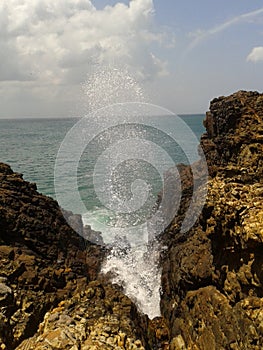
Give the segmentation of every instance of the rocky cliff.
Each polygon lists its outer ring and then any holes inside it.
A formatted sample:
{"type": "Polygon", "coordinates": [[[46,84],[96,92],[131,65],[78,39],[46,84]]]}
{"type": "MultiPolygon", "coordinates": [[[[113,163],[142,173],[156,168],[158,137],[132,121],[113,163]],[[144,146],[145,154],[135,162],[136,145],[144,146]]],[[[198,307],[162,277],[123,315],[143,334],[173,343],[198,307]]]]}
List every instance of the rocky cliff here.
{"type": "MultiPolygon", "coordinates": [[[[178,166],[182,184],[182,200],[178,214],[161,237],[167,249],[162,255],[162,293],[161,308],[163,316],[152,321],[138,311],[133,303],[115,286],[100,278],[98,274],[105,252],[99,247],[78,236],[65,220],[56,202],[38,193],[35,185],[25,181],[7,165],[0,165],[0,348],[11,350],[56,350],[115,349],[176,350],[263,349],[263,184],[263,94],[240,91],[228,97],[221,97],[212,101],[205,122],[207,131],[200,141],[207,160],[209,174],[207,199],[197,222],[185,235],[179,232],[192,195],[192,172],[189,166],[182,165],[178,166]]],[[[80,217],[67,212],[70,222],[81,227],[80,217]]],[[[202,179],[202,167],[197,163],[191,166],[198,170],[202,179]]],[[[202,192],[202,184],[198,190],[202,192]]]]}
{"type": "MultiPolygon", "coordinates": [[[[180,235],[181,216],[176,217],[163,238],[170,246],[163,258],[163,280],[162,311],[168,322],[171,334],[170,349],[198,349],[202,350],[225,349],[263,349],[263,343],[263,183],[263,95],[256,92],[246,92],[240,91],[228,97],[220,97],[212,101],[204,123],[208,132],[202,136],[201,144],[207,159],[209,174],[207,200],[200,216],[194,227],[184,236],[180,235]]],[[[186,167],[181,173],[183,181],[183,199],[181,209],[181,215],[186,211],[191,191],[190,170],[186,167]]]]}

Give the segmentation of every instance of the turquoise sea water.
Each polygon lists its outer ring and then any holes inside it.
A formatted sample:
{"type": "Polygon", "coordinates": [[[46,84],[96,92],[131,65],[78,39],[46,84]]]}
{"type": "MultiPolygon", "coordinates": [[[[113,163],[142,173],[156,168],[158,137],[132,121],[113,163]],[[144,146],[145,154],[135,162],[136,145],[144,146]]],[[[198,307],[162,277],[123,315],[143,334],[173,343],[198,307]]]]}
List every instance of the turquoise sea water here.
{"type": "Polygon", "coordinates": [[[54,196],[53,176],[56,156],[59,146],[68,130],[73,126],[77,120],[73,119],[34,119],[0,120],[0,145],[1,153],[0,157],[1,161],[9,164],[13,170],[23,174],[25,180],[36,183],[38,188],[39,192],[50,196],[54,196]]]}
{"type": "MultiPolygon", "coordinates": [[[[7,163],[11,166],[13,170],[18,172],[23,173],[25,180],[36,183],[39,191],[44,194],[55,198],[54,183],[54,169],[56,157],[61,143],[67,133],[74,125],[78,120],[77,118],[59,119],[32,119],[0,120],[0,161],[7,163]]],[[[88,177],[92,182],[93,167],[96,162],[96,152],[98,152],[98,144],[95,142],[90,144],[88,149],[84,154],[80,163],[79,170],[79,189],[83,200],[90,211],[99,206],[99,202],[97,198],[92,197],[93,192],[89,188],[93,185],[87,181],[88,177]]],[[[188,125],[199,139],[204,130],[203,123],[204,115],[186,115],[181,117],[184,122],[188,125]]],[[[167,150],[173,159],[175,163],[187,162],[185,155],[172,143],[160,136],[159,145],[167,150]]],[[[160,127],[165,124],[171,129],[174,127],[173,122],[173,116],[159,118],[160,127]]],[[[152,184],[154,188],[155,195],[159,191],[158,177],[156,177],[156,183],[152,184]]],[[[130,168],[126,174],[131,174],[130,168]]],[[[162,162],[161,157],[158,161],[162,162]]],[[[155,182],[154,176],[152,181],[155,182]]]]}

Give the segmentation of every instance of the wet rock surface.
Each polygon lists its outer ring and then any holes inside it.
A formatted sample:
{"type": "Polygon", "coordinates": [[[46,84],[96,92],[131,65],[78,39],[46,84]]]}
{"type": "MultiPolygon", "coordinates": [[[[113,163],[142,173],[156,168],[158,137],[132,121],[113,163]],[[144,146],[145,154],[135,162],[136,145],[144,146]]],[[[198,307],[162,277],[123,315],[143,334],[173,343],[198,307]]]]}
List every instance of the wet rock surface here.
{"type": "MultiPolygon", "coordinates": [[[[202,136],[201,145],[206,156],[209,174],[206,202],[195,225],[184,234],[180,231],[193,194],[192,172],[199,173],[200,179],[195,201],[196,205],[204,190],[202,183],[204,171],[199,161],[190,167],[182,164],[178,166],[182,188],[181,204],[177,215],[161,237],[163,243],[167,248],[162,254],[161,265],[163,270],[161,304],[162,316],[151,321],[146,315],[142,315],[131,300],[123,294],[121,288],[113,285],[98,274],[105,253],[104,249],[79,236],[68,224],[55,201],[38,193],[35,185],[24,181],[21,175],[13,172],[8,165],[0,164],[0,348],[11,350],[47,350],[68,349],[72,350],[99,349],[191,350],[252,349],[259,350],[263,348],[263,162],[263,94],[240,91],[228,97],[220,97],[212,101],[205,122],[207,133],[202,136]]],[[[88,227],[83,228],[80,216],[63,212],[68,221],[75,229],[93,242],[102,240],[99,234],[88,227]]]]}
{"type": "Polygon", "coordinates": [[[184,197],[181,206],[181,213],[166,231],[163,238],[169,247],[163,257],[162,296],[162,311],[169,325],[171,334],[170,349],[263,349],[263,266],[262,262],[263,242],[263,158],[263,95],[256,92],[248,92],[240,91],[228,97],[221,97],[212,101],[205,122],[207,133],[201,138],[201,144],[207,159],[209,173],[208,190],[206,203],[195,226],[184,235],[180,234],[180,224],[189,203],[187,192],[191,193],[192,183],[185,180],[187,171],[181,171],[184,197]]]}

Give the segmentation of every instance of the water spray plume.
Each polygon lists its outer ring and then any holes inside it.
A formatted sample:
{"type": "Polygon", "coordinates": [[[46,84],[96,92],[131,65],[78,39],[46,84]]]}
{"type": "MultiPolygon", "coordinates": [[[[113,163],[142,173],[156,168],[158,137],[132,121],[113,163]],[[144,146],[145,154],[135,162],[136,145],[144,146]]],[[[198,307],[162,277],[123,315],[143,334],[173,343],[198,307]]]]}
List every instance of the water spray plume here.
{"type": "MultiPolygon", "coordinates": [[[[176,166],[177,158],[169,153],[169,149],[176,150],[185,157],[187,163],[191,164],[199,158],[197,151],[199,142],[193,132],[181,118],[164,108],[145,102],[143,91],[137,82],[125,70],[113,69],[102,69],[91,77],[85,85],[85,92],[88,99],[89,113],[75,124],[65,137],[58,152],[55,169],[55,185],[57,200],[63,208],[71,206],[85,217],[93,216],[93,221],[102,233],[101,243],[111,249],[103,264],[102,273],[113,273],[112,281],[122,285],[126,294],[137,304],[141,311],[152,317],[160,315],[160,290],[161,271],[159,267],[159,255],[162,247],[158,240],[159,235],[169,226],[179,210],[182,190],[180,175],[176,166]],[[82,189],[88,187],[98,210],[90,209],[89,197],[82,189]],[[85,162],[85,154],[93,150],[93,162],[85,162]],[[168,118],[172,124],[159,123],[161,118],[168,118]],[[88,178],[82,175],[89,174],[91,169],[93,174],[88,178]],[[158,194],[161,203],[156,204],[158,194]],[[102,209],[104,216],[98,215],[102,209]]],[[[180,231],[184,233],[194,225],[204,204],[206,195],[206,176],[203,177],[203,190],[199,192],[200,185],[198,175],[193,166],[193,198],[180,231]]],[[[203,168],[206,169],[205,159],[202,150],[198,150],[204,163],[203,168]]]]}

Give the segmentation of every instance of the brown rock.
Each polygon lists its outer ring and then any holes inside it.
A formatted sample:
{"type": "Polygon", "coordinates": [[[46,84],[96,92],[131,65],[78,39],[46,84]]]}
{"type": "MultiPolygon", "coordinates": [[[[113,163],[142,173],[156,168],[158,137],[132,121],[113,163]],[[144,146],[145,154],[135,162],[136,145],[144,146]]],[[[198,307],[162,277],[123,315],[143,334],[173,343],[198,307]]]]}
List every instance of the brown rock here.
{"type": "Polygon", "coordinates": [[[187,210],[191,195],[191,181],[186,182],[182,176],[183,188],[183,199],[179,213],[162,237],[169,248],[163,257],[162,296],[161,309],[169,325],[171,334],[170,349],[253,349],[258,350],[263,348],[262,319],[263,275],[262,271],[263,263],[262,253],[263,245],[263,158],[263,95],[256,92],[247,92],[241,91],[228,97],[221,97],[212,101],[204,123],[207,130],[200,142],[206,156],[210,176],[206,201],[199,218],[193,228],[183,235],[180,232],[180,226],[187,210]]]}
{"type": "MultiPolygon", "coordinates": [[[[43,196],[36,191],[36,186],[23,180],[21,175],[13,172],[9,166],[0,163],[0,257],[1,261],[0,272],[0,278],[4,278],[4,282],[0,282],[0,311],[3,315],[1,319],[0,339],[7,348],[11,349],[24,339],[34,334],[45,313],[63,298],[72,294],[78,284],[78,280],[85,278],[86,282],[97,278],[103,256],[102,251],[99,247],[89,243],[77,234],[66,222],[57,203],[50,198],[43,196]]],[[[73,224],[81,226],[80,218],[68,212],[73,224]]]]}
{"type": "Polygon", "coordinates": [[[67,300],[60,303],[57,308],[53,309],[45,315],[44,320],[40,325],[37,334],[32,338],[24,341],[16,350],[25,350],[64,349],[62,350],[73,349],[85,350],[92,349],[135,349],[146,350],[146,334],[144,334],[143,329],[147,329],[147,317],[139,315],[133,303],[125,296],[120,292],[108,285],[104,286],[98,282],[91,282],[85,289],[75,294],[73,298],[67,300]]]}
{"type": "MultiPolygon", "coordinates": [[[[39,349],[69,349],[73,350],[98,349],[192,350],[242,349],[261,350],[263,346],[263,194],[263,94],[240,91],[230,96],[213,99],[204,123],[208,132],[201,138],[201,145],[206,156],[210,176],[206,202],[194,226],[185,233],[180,232],[193,194],[193,170],[198,176],[193,208],[199,205],[199,198],[204,192],[203,180],[205,176],[201,161],[189,166],[177,165],[182,186],[181,201],[178,213],[171,224],[160,237],[167,249],[162,256],[162,295],[161,308],[163,316],[150,321],[138,312],[134,304],[118,289],[109,284],[106,277],[96,282],[103,253],[102,249],[78,236],[65,220],[56,202],[37,193],[35,185],[25,182],[20,174],[14,174],[8,165],[0,164],[0,257],[1,261],[0,278],[0,339],[3,348],[22,350],[39,349]]],[[[80,216],[65,213],[72,227],[101,244],[101,237],[89,227],[83,229],[80,216]]],[[[168,182],[174,170],[165,174],[168,182]]],[[[170,202],[176,200],[171,193],[170,202]]]]}

